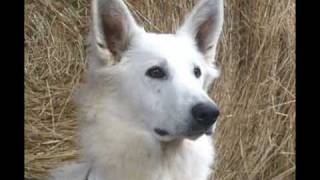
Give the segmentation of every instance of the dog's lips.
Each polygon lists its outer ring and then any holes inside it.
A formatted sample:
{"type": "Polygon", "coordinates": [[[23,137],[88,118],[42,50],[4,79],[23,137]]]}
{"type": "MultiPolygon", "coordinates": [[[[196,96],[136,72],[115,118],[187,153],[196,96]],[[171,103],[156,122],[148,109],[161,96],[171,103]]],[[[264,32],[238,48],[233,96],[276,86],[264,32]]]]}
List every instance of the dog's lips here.
{"type": "Polygon", "coordinates": [[[171,134],[166,130],[158,128],[154,128],[154,131],[156,135],[160,140],[165,141],[169,141],[178,138],[178,139],[183,138],[181,139],[186,138],[192,140],[196,140],[198,138],[203,135],[211,135],[212,133],[212,128],[210,128],[206,130],[193,131],[181,134],[176,136],[171,134]]]}
{"type": "Polygon", "coordinates": [[[160,136],[168,136],[169,134],[169,132],[165,130],[157,128],[154,129],[154,130],[156,134],[158,134],[160,136]]]}
{"type": "Polygon", "coordinates": [[[175,137],[177,136],[175,136],[171,134],[166,130],[157,128],[154,128],[154,134],[156,138],[157,139],[162,142],[169,142],[177,138],[175,137]]]}

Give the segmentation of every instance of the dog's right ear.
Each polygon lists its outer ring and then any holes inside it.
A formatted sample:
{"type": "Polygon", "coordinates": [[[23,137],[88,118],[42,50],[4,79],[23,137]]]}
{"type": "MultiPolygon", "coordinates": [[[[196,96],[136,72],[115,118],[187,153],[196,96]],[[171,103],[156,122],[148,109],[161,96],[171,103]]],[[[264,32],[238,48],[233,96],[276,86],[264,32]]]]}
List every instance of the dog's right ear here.
{"type": "Polygon", "coordinates": [[[93,41],[94,45],[98,50],[99,55],[106,60],[112,60],[119,61],[121,57],[121,53],[127,49],[134,35],[141,32],[142,28],[138,26],[136,22],[126,6],[121,0],[92,0],[92,6],[93,36],[94,40],[93,41]]]}

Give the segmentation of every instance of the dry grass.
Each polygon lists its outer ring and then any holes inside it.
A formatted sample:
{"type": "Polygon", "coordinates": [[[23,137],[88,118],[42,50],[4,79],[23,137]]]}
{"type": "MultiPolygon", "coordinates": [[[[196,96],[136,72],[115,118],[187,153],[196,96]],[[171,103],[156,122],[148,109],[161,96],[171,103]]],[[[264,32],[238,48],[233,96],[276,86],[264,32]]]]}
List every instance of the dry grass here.
{"type": "MultiPolygon", "coordinates": [[[[225,0],[225,20],[224,31],[219,48],[218,63],[222,70],[222,76],[215,84],[212,95],[222,109],[222,113],[216,133],[216,143],[219,157],[214,178],[220,180],[242,179],[247,180],[278,180],[295,179],[295,25],[295,2],[291,0],[225,0]]],[[[25,7],[25,92],[25,179],[45,179],[48,170],[57,166],[62,162],[77,158],[77,150],[75,132],[77,125],[75,117],[75,109],[72,103],[72,92],[80,81],[81,75],[86,66],[84,50],[84,42],[88,28],[89,0],[72,0],[68,1],[56,0],[27,0],[25,7]]],[[[131,0],[129,5],[135,14],[148,30],[160,32],[172,32],[181,21],[181,17],[195,4],[192,0],[145,0],[141,1],[131,0]]]]}

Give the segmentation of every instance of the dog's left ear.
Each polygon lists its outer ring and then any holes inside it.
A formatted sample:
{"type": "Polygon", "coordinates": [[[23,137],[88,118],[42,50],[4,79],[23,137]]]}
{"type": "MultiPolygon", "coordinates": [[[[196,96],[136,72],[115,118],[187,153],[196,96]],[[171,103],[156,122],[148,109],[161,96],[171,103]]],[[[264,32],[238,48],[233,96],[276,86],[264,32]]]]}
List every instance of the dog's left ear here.
{"type": "Polygon", "coordinates": [[[196,45],[201,53],[203,53],[207,61],[210,65],[214,60],[215,53],[219,37],[222,30],[224,12],[223,14],[223,0],[199,0],[199,1],[194,8],[189,16],[188,16],[183,24],[178,30],[176,34],[179,35],[185,35],[190,37],[195,40],[196,45]]]}

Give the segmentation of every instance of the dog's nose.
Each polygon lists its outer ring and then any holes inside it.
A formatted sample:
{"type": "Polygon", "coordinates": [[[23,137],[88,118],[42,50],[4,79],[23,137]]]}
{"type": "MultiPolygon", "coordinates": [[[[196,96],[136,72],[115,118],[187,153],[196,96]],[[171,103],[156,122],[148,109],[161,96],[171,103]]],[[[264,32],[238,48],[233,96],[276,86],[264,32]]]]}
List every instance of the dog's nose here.
{"type": "Polygon", "coordinates": [[[216,105],[215,105],[211,103],[199,103],[192,107],[192,115],[197,124],[198,124],[204,127],[208,127],[212,125],[216,120],[220,113],[216,105]]]}

